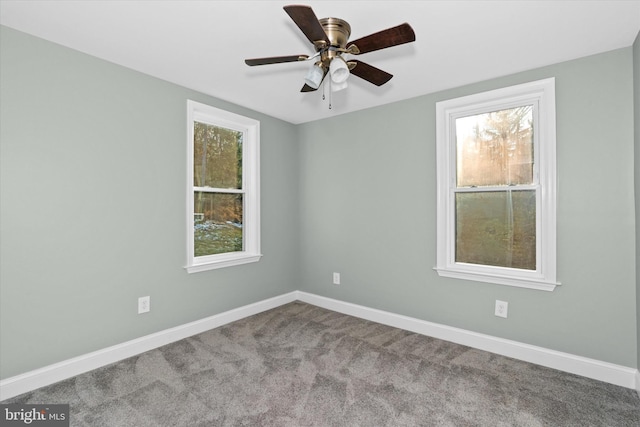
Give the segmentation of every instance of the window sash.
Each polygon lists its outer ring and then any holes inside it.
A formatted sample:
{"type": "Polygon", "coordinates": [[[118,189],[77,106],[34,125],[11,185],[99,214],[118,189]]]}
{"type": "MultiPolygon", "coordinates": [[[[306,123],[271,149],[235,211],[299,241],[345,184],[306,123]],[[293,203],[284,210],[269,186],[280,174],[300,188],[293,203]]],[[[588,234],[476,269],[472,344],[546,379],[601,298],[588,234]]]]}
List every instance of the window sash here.
{"type": "MultiPolygon", "coordinates": [[[[531,186],[527,189],[519,188],[517,189],[511,188],[496,190],[468,191],[456,191],[453,195],[453,238],[456,240],[452,246],[453,253],[451,258],[456,265],[466,265],[482,267],[492,267],[507,268],[520,271],[524,273],[537,272],[540,268],[540,259],[541,247],[539,235],[540,233],[540,222],[537,217],[539,195],[537,188],[531,186]],[[509,266],[497,263],[462,261],[460,256],[461,252],[458,242],[460,230],[457,228],[460,224],[460,213],[457,194],[483,194],[503,194],[513,197],[513,193],[533,193],[535,206],[534,211],[534,229],[535,247],[533,251],[529,256],[533,256],[535,260],[535,264],[534,268],[528,268],[509,266]]],[[[491,232],[483,231],[489,234],[485,243],[489,246],[493,243],[494,249],[500,248],[501,244],[499,239],[501,230],[509,232],[508,236],[512,238],[522,235],[514,231],[522,228],[522,226],[526,227],[530,223],[526,222],[515,221],[506,225],[500,221],[497,225],[491,222],[491,232]]],[[[487,257],[487,253],[491,254],[496,258],[506,258],[513,257],[514,253],[509,253],[505,250],[504,252],[485,251],[483,256],[472,254],[467,254],[468,258],[482,259],[487,257]]],[[[511,220],[514,220],[521,216],[518,211],[512,214],[511,220]]],[[[473,240],[468,244],[472,247],[478,244],[477,240],[473,240]]],[[[520,245],[516,244],[515,248],[521,247],[524,243],[520,245]]],[[[506,209],[513,209],[513,204],[506,209]]],[[[475,218],[481,221],[483,218],[475,218]]],[[[471,232],[475,235],[478,232],[471,232]]],[[[462,251],[462,256],[466,253],[462,251]]]]}
{"type": "MultiPolygon", "coordinates": [[[[511,105],[504,107],[489,106],[484,110],[480,109],[472,114],[461,114],[456,116],[451,120],[454,128],[452,135],[453,141],[451,141],[454,154],[452,158],[455,162],[453,166],[456,172],[455,187],[460,188],[497,187],[518,185],[537,184],[536,163],[536,152],[538,133],[536,129],[538,121],[538,102],[511,105]],[[491,128],[483,128],[479,126],[488,124],[477,119],[478,116],[485,116],[495,113],[506,113],[523,108],[527,108],[520,119],[521,123],[525,116],[531,118],[531,127],[525,125],[524,129],[530,131],[530,138],[526,141],[517,141],[526,145],[530,144],[532,152],[527,157],[531,156],[530,162],[525,163],[530,169],[531,179],[524,183],[511,183],[511,171],[515,166],[516,170],[514,178],[518,178],[517,169],[518,163],[511,162],[509,154],[502,164],[510,170],[507,174],[498,169],[492,174],[486,174],[479,176],[473,174],[473,166],[485,167],[489,166],[489,162],[469,152],[469,148],[466,144],[468,138],[475,143],[480,143],[479,151],[487,148],[482,146],[484,141],[480,134],[475,132],[486,132],[491,128]],[[482,178],[487,179],[489,176],[498,181],[507,179],[507,183],[503,184],[492,183],[482,184],[478,183],[482,178]],[[476,133],[475,137],[468,134],[470,123],[465,126],[458,126],[460,121],[468,121],[473,118],[474,130],[470,133],[476,133]],[[476,184],[460,184],[461,179],[465,181],[476,181],[476,184]],[[471,168],[471,174],[467,177],[467,168],[471,168]],[[458,130],[462,130],[463,134],[458,134],[458,130]],[[466,162],[471,159],[471,164],[466,162]],[[466,155],[460,157],[461,153],[466,155]]],[[[524,147],[519,144],[513,144],[514,154],[520,151],[520,155],[525,154],[520,150],[524,147]]],[[[501,144],[507,145],[512,140],[508,139],[501,144]]],[[[495,115],[494,120],[500,116],[495,115]]],[[[519,125],[518,130],[522,131],[519,125]]],[[[486,116],[485,120],[490,119],[486,116]]]]}
{"type": "Polygon", "coordinates": [[[196,186],[192,187],[194,192],[220,193],[237,194],[244,194],[247,192],[243,189],[231,189],[225,188],[203,187],[194,187],[196,186]]]}
{"type": "Polygon", "coordinates": [[[451,117],[452,130],[449,139],[452,155],[450,156],[452,176],[450,181],[451,185],[451,192],[448,209],[452,218],[449,231],[452,240],[448,256],[450,265],[456,265],[460,270],[484,272],[484,274],[509,274],[527,276],[534,278],[540,277],[540,272],[542,260],[541,253],[542,243],[541,226],[542,220],[540,214],[536,215],[535,223],[536,233],[536,270],[528,270],[494,265],[467,263],[457,261],[456,217],[457,211],[455,193],[504,192],[522,190],[534,190],[536,194],[536,212],[539,212],[540,206],[539,162],[536,161],[539,150],[539,104],[537,100],[509,100],[511,101],[493,103],[473,109],[473,113],[461,112],[451,117]],[[494,185],[478,186],[458,186],[457,174],[458,170],[456,120],[460,118],[520,107],[532,104],[533,134],[533,184],[494,185]]]}

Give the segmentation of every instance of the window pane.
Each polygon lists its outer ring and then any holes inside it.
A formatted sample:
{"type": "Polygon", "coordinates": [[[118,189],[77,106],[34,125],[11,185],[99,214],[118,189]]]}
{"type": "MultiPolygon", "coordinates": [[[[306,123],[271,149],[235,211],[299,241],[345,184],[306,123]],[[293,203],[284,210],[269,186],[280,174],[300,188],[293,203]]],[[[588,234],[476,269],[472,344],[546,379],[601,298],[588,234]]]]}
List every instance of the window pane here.
{"type": "Polygon", "coordinates": [[[198,187],[229,188],[242,189],[242,132],[202,123],[194,122],[194,179],[193,186],[198,187]]]}
{"type": "Polygon", "coordinates": [[[226,194],[216,193],[194,192],[194,256],[200,256],[239,251],[243,251],[243,194],[226,194]]]}
{"type": "Polygon", "coordinates": [[[536,270],[536,191],[509,191],[491,192],[456,193],[456,262],[507,267],[530,270],[536,270]]]}
{"type": "Polygon", "coordinates": [[[533,126],[532,105],[513,108],[480,114],[456,119],[457,186],[461,187],[529,184],[533,183],[533,126]]]}

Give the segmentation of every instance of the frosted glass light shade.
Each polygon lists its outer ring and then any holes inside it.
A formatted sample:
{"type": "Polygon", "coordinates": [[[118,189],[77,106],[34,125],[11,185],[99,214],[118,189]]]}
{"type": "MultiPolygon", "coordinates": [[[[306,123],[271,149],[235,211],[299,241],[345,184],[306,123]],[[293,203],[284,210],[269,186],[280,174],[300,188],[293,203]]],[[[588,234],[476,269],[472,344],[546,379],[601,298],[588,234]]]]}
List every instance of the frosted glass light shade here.
{"type": "Polygon", "coordinates": [[[324,76],[324,71],[321,66],[321,62],[318,62],[312,66],[307,73],[304,80],[307,85],[314,89],[317,89],[322,81],[324,76]]]}
{"type": "Polygon", "coordinates": [[[345,61],[340,57],[336,57],[331,61],[330,66],[330,70],[331,78],[333,83],[341,83],[346,82],[347,78],[348,78],[350,73],[347,65],[345,61]]]}

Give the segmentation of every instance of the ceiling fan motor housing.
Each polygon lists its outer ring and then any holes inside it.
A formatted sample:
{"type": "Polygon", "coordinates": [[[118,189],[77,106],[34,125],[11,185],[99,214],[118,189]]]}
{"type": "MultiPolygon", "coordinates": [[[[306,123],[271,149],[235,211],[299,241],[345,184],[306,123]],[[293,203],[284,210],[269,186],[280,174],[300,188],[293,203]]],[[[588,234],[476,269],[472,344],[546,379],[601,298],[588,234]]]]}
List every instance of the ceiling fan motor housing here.
{"type": "MultiPolygon", "coordinates": [[[[351,33],[351,28],[347,21],[337,18],[330,18],[332,17],[319,19],[319,22],[324,30],[330,42],[330,46],[343,49],[345,48],[351,33]]],[[[332,59],[338,56],[340,56],[341,52],[329,49],[325,49],[321,54],[321,60],[324,65],[328,66],[332,59]]],[[[322,51],[325,43],[323,42],[319,44],[315,42],[316,51],[322,51]]]]}
{"type": "Polygon", "coordinates": [[[345,48],[351,32],[351,26],[345,21],[338,18],[321,18],[319,21],[331,43],[331,46],[345,48]]]}

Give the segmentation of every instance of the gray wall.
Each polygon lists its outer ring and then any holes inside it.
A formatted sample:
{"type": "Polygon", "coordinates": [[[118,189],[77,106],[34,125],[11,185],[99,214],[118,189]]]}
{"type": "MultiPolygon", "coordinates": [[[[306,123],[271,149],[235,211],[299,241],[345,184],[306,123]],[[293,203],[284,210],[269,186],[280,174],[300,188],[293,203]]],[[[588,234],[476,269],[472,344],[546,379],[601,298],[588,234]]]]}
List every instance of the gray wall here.
{"type": "Polygon", "coordinates": [[[148,334],[297,289],[296,271],[298,206],[296,201],[298,169],[296,129],[293,125],[238,107],[3,27],[0,36],[1,127],[0,142],[1,174],[0,359],[4,378],[148,334]],[[261,120],[262,259],[259,263],[188,275],[185,270],[186,172],[186,99],[192,99],[261,120]],[[151,313],[137,316],[137,297],[151,295],[151,313]]]}
{"type": "MultiPolygon", "coordinates": [[[[634,113],[635,135],[635,200],[636,224],[640,224],[640,32],[637,36],[633,45],[633,64],[634,86],[634,113]]],[[[640,229],[636,226],[636,305],[637,327],[638,359],[637,367],[640,367],[640,288],[640,258],[640,229]]],[[[640,388],[640,383],[636,386],[640,388]]]]}
{"type": "Polygon", "coordinates": [[[317,122],[295,126],[2,27],[0,53],[1,112],[0,157],[0,359],[4,378],[296,289],[445,324],[632,367],[637,366],[636,273],[634,187],[633,53],[637,69],[638,47],[623,49],[317,122]],[[552,293],[437,277],[435,271],[435,101],[553,76],[557,84],[559,205],[558,228],[558,278],[564,284],[552,293]],[[259,263],[189,275],[185,271],[185,102],[189,98],[261,120],[262,135],[262,248],[265,255],[259,263]],[[136,315],[137,296],[152,295],[152,311],[145,315],[136,315]],[[509,301],[509,319],[493,317],[494,299],[509,301]],[[331,272],[342,272],[342,286],[331,285],[331,272]]]}
{"type": "Polygon", "coordinates": [[[300,126],[301,156],[301,238],[303,290],[329,297],[456,327],[631,367],[637,366],[634,186],[634,145],[632,51],[631,47],[367,110],[300,126]],[[437,101],[548,77],[556,77],[557,115],[558,198],[558,279],[563,283],[554,293],[439,277],[435,272],[436,225],[435,105],[437,101]],[[494,317],[495,299],[509,302],[509,319],[494,317]],[[330,284],[333,270],[341,273],[342,285],[330,284]]]}

